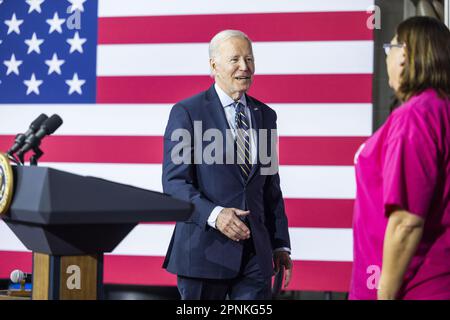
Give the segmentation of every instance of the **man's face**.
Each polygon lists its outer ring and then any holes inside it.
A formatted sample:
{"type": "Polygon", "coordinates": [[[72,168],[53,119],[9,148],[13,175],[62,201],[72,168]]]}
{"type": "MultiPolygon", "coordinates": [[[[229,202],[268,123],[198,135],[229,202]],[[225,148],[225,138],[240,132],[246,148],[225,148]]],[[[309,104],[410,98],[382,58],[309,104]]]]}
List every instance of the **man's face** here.
{"type": "Polygon", "coordinates": [[[249,89],[252,82],[255,69],[253,54],[251,45],[246,39],[238,37],[233,37],[228,39],[220,44],[216,56],[210,59],[210,66],[216,82],[222,90],[235,100],[237,100],[249,89]]]}

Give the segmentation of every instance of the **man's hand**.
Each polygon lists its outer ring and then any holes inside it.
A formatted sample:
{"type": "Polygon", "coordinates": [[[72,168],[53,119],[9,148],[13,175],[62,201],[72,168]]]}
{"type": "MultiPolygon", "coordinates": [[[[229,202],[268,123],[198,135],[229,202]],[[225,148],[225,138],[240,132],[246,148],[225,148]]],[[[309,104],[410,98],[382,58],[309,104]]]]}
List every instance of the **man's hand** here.
{"type": "Polygon", "coordinates": [[[284,266],[285,270],[284,288],[286,288],[288,285],[291,279],[292,271],[292,262],[289,253],[285,251],[278,251],[274,252],[274,258],[275,272],[279,271],[280,266],[284,266]]]}
{"type": "Polygon", "coordinates": [[[217,217],[216,224],[216,228],[226,236],[232,240],[236,241],[245,240],[250,238],[250,231],[248,227],[241,221],[239,217],[243,217],[248,215],[251,211],[244,211],[239,209],[233,208],[224,208],[217,217]]]}

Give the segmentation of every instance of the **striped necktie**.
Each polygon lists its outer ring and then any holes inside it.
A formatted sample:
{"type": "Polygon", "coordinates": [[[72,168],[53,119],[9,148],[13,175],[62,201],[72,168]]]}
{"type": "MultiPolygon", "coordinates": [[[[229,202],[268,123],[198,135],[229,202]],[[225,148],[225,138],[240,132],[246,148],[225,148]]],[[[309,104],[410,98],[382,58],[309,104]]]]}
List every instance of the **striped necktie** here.
{"type": "Polygon", "coordinates": [[[236,144],[237,162],[241,169],[241,173],[244,179],[247,180],[251,171],[252,167],[250,156],[251,156],[250,149],[249,123],[247,116],[245,114],[245,107],[242,103],[238,102],[234,104],[236,113],[235,119],[236,131],[236,144]]]}

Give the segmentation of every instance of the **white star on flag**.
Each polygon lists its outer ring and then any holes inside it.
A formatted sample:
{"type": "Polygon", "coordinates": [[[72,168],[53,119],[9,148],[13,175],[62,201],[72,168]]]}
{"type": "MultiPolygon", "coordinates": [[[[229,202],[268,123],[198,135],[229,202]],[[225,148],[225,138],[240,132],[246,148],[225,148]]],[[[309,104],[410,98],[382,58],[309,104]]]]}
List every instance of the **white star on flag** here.
{"type": "Polygon", "coordinates": [[[41,13],[41,4],[45,1],[43,0],[26,0],[26,2],[29,6],[29,9],[28,14],[29,14],[35,10],[36,11],[39,13],[41,13]]]}
{"type": "Polygon", "coordinates": [[[82,45],[86,42],[86,38],[80,38],[79,35],[78,31],[77,31],[72,39],[67,39],[67,41],[70,45],[70,53],[72,53],[75,51],[79,51],[77,52],[83,53],[83,49],[82,45]]]}
{"type": "Polygon", "coordinates": [[[65,63],[65,60],[59,60],[57,55],[55,52],[51,60],[45,60],[45,62],[48,66],[49,67],[48,71],[48,75],[49,75],[54,72],[60,75],[61,75],[61,68],[60,70],[61,65],[65,63]]]}
{"type": "Polygon", "coordinates": [[[29,54],[34,51],[40,54],[40,45],[45,41],[42,39],[38,39],[35,32],[33,34],[31,39],[26,39],[25,42],[28,46],[28,50],[27,54],[29,54]]]}
{"type": "Polygon", "coordinates": [[[15,56],[16,55],[12,54],[10,60],[4,60],[4,65],[8,67],[6,74],[7,75],[11,74],[9,73],[14,73],[17,75],[19,75],[19,71],[18,67],[24,62],[20,60],[16,60],[15,56]]]}
{"type": "Polygon", "coordinates": [[[12,32],[16,32],[14,33],[20,34],[20,26],[23,22],[25,20],[19,20],[16,18],[16,14],[14,13],[11,19],[12,20],[5,20],[4,23],[8,26],[8,30],[7,34],[9,35],[12,32]]]}
{"type": "Polygon", "coordinates": [[[69,90],[68,94],[70,95],[74,92],[76,92],[81,95],[82,93],[81,86],[87,81],[78,78],[78,74],[76,73],[74,73],[73,77],[70,81],[69,79],[65,81],[68,86],[69,84],[69,90]]]}
{"type": "Polygon", "coordinates": [[[83,3],[87,1],[85,0],[68,0],[71,4],[69,11],[70,14],[76,10],[80,10],[82,12],[84,11],[84,7],[83,3]]]}
{"type": "Polygon", "coordinates": [[[39,90],[39,86],[44,82],[41,80],[37,80],[34,73],[33,73],[30,79],[31,80],[24,80],[23,83],[27,86],[27,90],[26,94],[28,95],[33,92],[38,95],[40,94],[39,90]]]}
{"type": "Polygon", "coordinates": [[[65,21],[65,19],[60,19],[57,12],[55,12],[53,18],[51,19],[47,19],[46,21],[50,26],[49,34],[50,34],[54,31],[57,31],[58,33],[62,33],[62,29],[61,27],[62,25],[65,21]]]}

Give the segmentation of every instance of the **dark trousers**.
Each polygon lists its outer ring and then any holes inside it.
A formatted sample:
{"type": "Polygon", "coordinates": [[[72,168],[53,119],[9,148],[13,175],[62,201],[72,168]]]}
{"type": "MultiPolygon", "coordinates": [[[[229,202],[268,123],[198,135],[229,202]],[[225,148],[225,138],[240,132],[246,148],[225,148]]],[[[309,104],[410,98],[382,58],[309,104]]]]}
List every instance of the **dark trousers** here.
{"type": "Polygon", "coordinates": [[[271,277],[263,277],[254,251],[252,239],[245,240],[240,273],[236,278],[223,280],[199,278],[194,278],[182,276],[177,276],[178,289],[183,300],[225,300],[227,297],[232,300],[266,300],[271,299],[271,277]]]}

